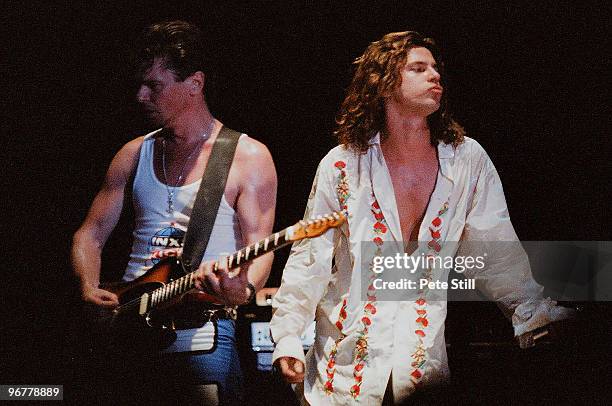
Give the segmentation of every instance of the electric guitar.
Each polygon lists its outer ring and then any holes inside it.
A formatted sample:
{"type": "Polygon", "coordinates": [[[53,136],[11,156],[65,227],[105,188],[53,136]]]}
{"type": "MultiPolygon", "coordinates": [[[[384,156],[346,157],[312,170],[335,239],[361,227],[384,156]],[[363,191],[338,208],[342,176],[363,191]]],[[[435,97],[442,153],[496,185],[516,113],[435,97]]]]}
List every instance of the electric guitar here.
{"type": "MultiPolygon", "coordinates": [[[[143,275],[133,281],[101,284],[100,288],[110,291],[118,296],[119,304],[107,318],[106,323],[109,333],[107,346],[111,348],[130,347],[146,351],[165,348],[174,342],[176,335],[172,324],[173,310],[184,304],[185,294],[195,288],[195,271],[185,274],[179,257],[168,257],[158,263],[143,275]]],[[[339,227],[346,219],[342,212],[335,212],[309,220],[303,220],[281,231],[271,235],[230,255],[228,259],[228,269],[236,268],[261,256],[299,240],[320,236],[330,228],[339,227]]],[[[223,307],[218,298],[202,291],[198,296],[198,302],[205,301],[219,308],[223,307]]],[[[220,263],[216,262],[213,266],[214,271],[218,269],[220,263]]]]}

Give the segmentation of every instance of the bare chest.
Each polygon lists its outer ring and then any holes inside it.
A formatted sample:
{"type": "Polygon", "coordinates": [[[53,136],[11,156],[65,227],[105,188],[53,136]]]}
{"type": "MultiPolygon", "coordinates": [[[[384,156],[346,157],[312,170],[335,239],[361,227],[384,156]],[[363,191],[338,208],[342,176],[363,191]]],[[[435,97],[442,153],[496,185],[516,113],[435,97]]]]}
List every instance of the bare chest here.
{"type": "Polygon", "coordinates": [[[399,215],[403,241],[416,241],[418,238],[418,234],[420,226],[435,186],[438,170],[437,161],[433,161],[421,164],[408,166],[402,165],[388,165],[392,182],[394,189],[394,195],[399,215]]]}

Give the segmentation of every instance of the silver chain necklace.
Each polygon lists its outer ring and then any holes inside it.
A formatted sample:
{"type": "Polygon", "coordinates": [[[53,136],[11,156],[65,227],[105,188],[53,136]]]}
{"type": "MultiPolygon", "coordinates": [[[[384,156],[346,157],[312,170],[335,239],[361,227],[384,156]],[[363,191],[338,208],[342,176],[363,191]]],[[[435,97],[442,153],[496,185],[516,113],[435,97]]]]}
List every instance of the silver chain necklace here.
{"type": "Polygon", "coordinates": [[[164,137],[162,140],[162,166],[164,178],[164,182],[166,187],[167,193],[167,204],[168,206],[166,210],[167,214],[172,214],[174,211],[174,199],[175,191],[176,187],[180,184],[183,178],[184,171],[188,163],[196,151],[201,149],[201,145],[210,137],[214,124],[214,120],[213,120],[207,132],[203,134],[200,140],[189,155],[185,160],[179,175],[174,184],[171,188],[168,181],[166,166],[166,140],[164,137]]]}

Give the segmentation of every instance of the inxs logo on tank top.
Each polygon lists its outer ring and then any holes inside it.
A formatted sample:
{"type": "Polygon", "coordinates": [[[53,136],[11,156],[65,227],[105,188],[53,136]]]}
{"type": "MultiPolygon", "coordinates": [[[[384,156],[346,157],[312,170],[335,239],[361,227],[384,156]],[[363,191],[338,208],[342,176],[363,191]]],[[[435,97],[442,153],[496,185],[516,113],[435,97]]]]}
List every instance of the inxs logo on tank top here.
{"type": "Polygon", "coordinates": [[[154,264],[157,264],[161,259],[156,257],[156,253],[163,250],[180,248],[182,247],[185,234],[185,231],[177,228],[173,224],[169,227],[163,228],[155,233],[149,241],[149,251],[151,254],[151,259],[154,264]]]}

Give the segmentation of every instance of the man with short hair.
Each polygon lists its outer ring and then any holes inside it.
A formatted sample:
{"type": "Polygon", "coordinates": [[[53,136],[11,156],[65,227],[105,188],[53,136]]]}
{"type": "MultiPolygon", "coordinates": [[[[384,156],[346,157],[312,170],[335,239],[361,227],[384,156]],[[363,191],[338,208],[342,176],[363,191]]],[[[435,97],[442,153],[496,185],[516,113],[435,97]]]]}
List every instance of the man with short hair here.
{"type": "MultiPolygon", "coordinates": [[[[181,21],[171,21],[151,25],[143,33],[139,42],[138,66],[142,81],[136,97],[153,123],[161,129],[128,142],[112,160],[103,185],[82,225],[74,235],[72,261],[75,272],[80,279],[83,300],[98,306],[112,308],[119,303],[116,295],[99,287],[102,249],[121,214],[126,186],[131,187],[135,217],[134,240],[130,259],[122,280],[131,281],[142,275],[163,256],[179,253],[197,193],[214,144],[223,125],[211,115],[204,94],[207,79],[201,34],[197,26],[181,21]]],[[[198,277],[197,287],[201,288],[205,285],[221,302],[230,307],[245,303],[267,281],[273,257],[269,254],[256,259],[235,278],[222,268],[220,272],[210,272],[212,262],[222,254],[229,254],[270,234],[273,228],[277,182],[275,169],[269,150],[261,143],[243,134],[238,142],[224,191],[198,277]]],[[[159,356],[156,371],[164,390],[171,391],[186,402],[198,399],[208,404],[216,397],[224,404],[239,402],[241,398],[241,376],[234,336],[235,324],[230,311],[218,320],[205,322],[201,325],[177,326],[177,340],[159,356]]],[[[191,303],[204,296],[199,291],[191,291],[191,303]]],[[[123,376],[126,386],[138,376],[123,376]]],[[[133,387],[136,399],[143,388],[133,387]]],[[[206,311],[206,303],[202,302],[200,314],[206,311]]],[[[138,373],[148,373],[142,368],[138,373]]]]}
{"type": "MultiPolygon", "coordinates": [[[[355,62],[356,70],[337,120],[339,146],[331,150],[319,165],[306,210],[306,218],[341,209],[348,217],[345,224],[319,238],[296,243],[284,271],[281,286],[274,298],[271,334],[276,345],[273,361],[288,382],[296,384],[307,402],[314,405],[399,403],[423,389],[434,388],[449,378],[444,336],[446,302],[430,288],[429,282],[446,281],[450,270],[440,265],[423,265],[414,283],[424,279],[429,284],[413,286],[408,299],[380,300],[380,277],[373,265],[374,256],[400,248],[399,252],[426,259],[455,258],[466,250],[466,242],[518,241],[509,217],[499,177],[489,157],[477,142],[465,136],[463,128],[452,119],[447,106],[444,67],[434,40],[411,31],[388,34],[370,45],[355,62]],[[316,318],[316,339],[305,358],[299,337],[316,318]]],[[[570,315],[569,311],[542,297],[542,287],[533,281],[525,252],[518,243],[509,250],[490,251],[484,269],[475,268],[464,271],[492,300],[496,300],[512,318],[515,334],[519,336],[570,315]]]]}

